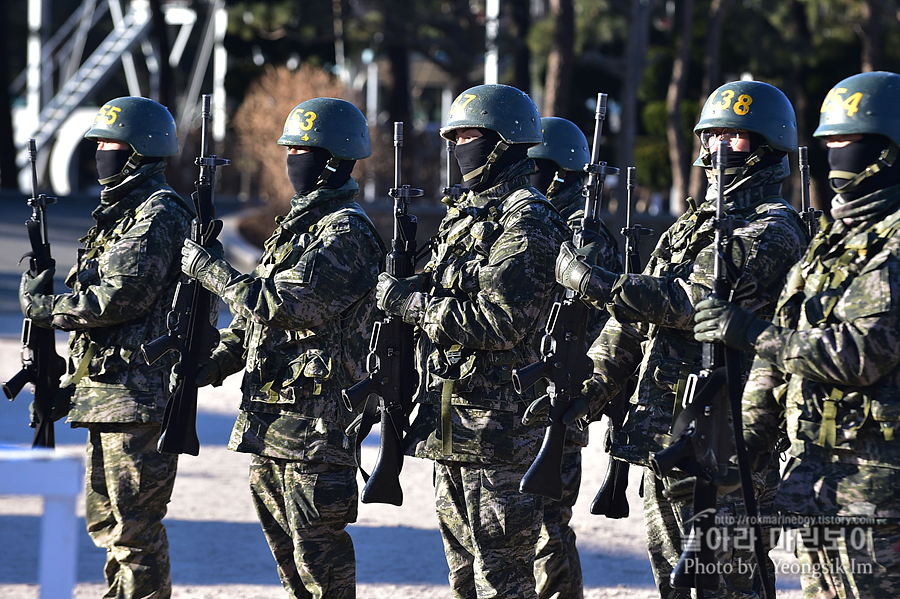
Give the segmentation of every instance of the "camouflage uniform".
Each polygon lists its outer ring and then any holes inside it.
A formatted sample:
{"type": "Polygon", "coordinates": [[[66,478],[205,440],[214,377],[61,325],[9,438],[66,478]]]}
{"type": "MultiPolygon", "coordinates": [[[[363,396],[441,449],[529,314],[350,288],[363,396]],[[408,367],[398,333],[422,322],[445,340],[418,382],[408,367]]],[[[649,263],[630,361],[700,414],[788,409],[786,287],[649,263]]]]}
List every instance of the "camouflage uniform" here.
{"type": "MultiPolygon", "coordinates": [[[[544,508],[535,561],[535,575],[538,594],[541,599],[562,599],[579,598],[583,596],[583,579],[580,561],[577,550],[575,532],[569,525],[578,495],[582,476],[582,448],[588,444],[588,427],[568,426],[562,461],[563,497],[557,501],[544,497],[544,508]]],[[[566,220],[570,231],[580,227],[584,214],[583,178],[561,184],[556,180],[547,191],[547,198],[566,220]]],[[[596,264],[612,272],[623,272],[617,243],[611,231],[601,222],[601,228],[594,243],[600,246],[596,264]]],[[[608,312],[597,310],[591,312],[586,339],[596,340],[608,318],[608,312]]]]}
{"type": "Polygon", "coordinates": [[[68,373],[77,381],[68,421],[74,427],[88,427],[86,486],[86,524],[94,543],[108,551],[105,572],[109,589],[104,597],[166,599],[171,593],[167,534],[162,523],[174,484],[178,456],[158,453],[156,447],[168,394],[166,381],[174,359],[168,355],[149,367],[141,357],[140,345],[166,333],[166,315],[172,304],[175,283],[180,276],[179,247],[189,231],[190,209],[165,182],[165,161],[143,165],[121,184],[103,191],[100,206],[92,213],[97,223],[83,239],[77,263],[65,279],[72,292],[46,297],[33,309],[32,316],[61,330],[70,331],[68,373]]]}
{"type": "Polygon", "coordinates": [[[500,175],[498,184],[480,193],[469,192],[450,208],[435,238],[434,256],[425,269],[431,276],[432,288],[418,312],[421,362],[424,384],[417,398],[419,410],[410,432],[408,455],[435,460],[436,508],[455,597],[536,597],[533,573],[534,551],[541,520],[541,497],[518,492],[519,482],[537,453],[545,426],[520,423],[529,399],[516,395],[511,382],[512,369],[537,361],[537,336],[553,296],[552,261],[566,232],[565,224],[551,205],[529,185],[528,175],[535,171],[532,159],[516,162],[500,175]]]}
{"type": "Polygon", "coordinates": [[[278,566],[283,585],[290,597],[355,598],[355,559],[352,541],[345,528],[357,518],[357,494],[354,440],[344,432],[354,415],[341,404],[340,391],[366,375],[360,368],[374,305],[368,298],[379,271],[384,249],[376,230],[354,198],[359,187],[352,178],[339,189],[320,189],[292,198],[291,209],[267,241],[260,263],[251,275],[239,275],[222,261],[205,283],[224,299],[235,318],[211,357],[219,368],[219,380],[245,367],[242,406],[228,446],[232,450],[251,454],[250,486],[257,513],[278,566]]]}
{"type": "Polygon", "coordinates": [[[815,237],[803,259],[789,273],[788,282],[778,302],[774,323],[780,327],[764,331],[756,341],[757,355],[744,395],[745,439],[754,447],[766,447],[774,442],[773,433],[786,424],[792,450],[775,503],[781,512],[810,519],[812,527],[801,535],[798,556],[806,569],[802,582],[807,597],[894,597],[900,585],[900,495],[896,481],[900,458],[894,433],[900,420],[896,398],[900,377],[896,349],[900,326],[896,304],[900,291],[900,186],[893,186],[863,198],[886,203],[886,209],[866,222],[849,225],[838,220],[824,227],[815,237]],[[819,517],[837,517],[834,525],[817,521],[819,517]],[[854,525],[853,518],[863,519],[854,525]]]}
{"type": "MultiPolygon", "coordinates": [[[[689,197],[689,209],[661,237],[642,274],[623,275],[613,287],[609,307],[612,317],[589,352],[594,362],[594,406],[603,405],[621,388],[637,368],[638,381],[627,418],[611,449],[612,456],[646,468],[642,490],[651,562],[661,597],[690,597],[687,589],[671,589],[668,578],[681,552],[681,524],[690,517],[691,505],[674,504],[662,495],[663,488],[682,477],[678,475],[659,481],[649,469],[649,455],[668,446],[675,404],[681,401],[687,374],[701,370],[700,345],[692,339],[693,306],[708,295],[713,287],[714,227],[716,183],[711,184],[704,203],[697,207],[689,197]]],[[[734,293],[735,301],[761,315],[771,315],[787,269],[798,259],[807,240],[798,214],[780,195],[781,181],[789,175],[786,157],[781,163],[765,168],[727,189],[725,212],[748,223],[736,229],[730,259],[740,267],[741,276],[734,293]]],[[[753,562],[751,547],[744,543],[739,547],[720,547],[719,561],[731,560],[735,573],[722,580],[718,596],[740,597],[753,596],[749,576],[738,573],[738,564],[753,562]]],[[[774,466],[754,479],[763,514],[771,505],[771,485],[777,484],[777,471],[774,466]]],[[[719,499],[719,514],[725,517],[745,514],[739,492],[719,499]]],[[[741,531],[724,531],[728,539],[740,538],[741,531]]]]}

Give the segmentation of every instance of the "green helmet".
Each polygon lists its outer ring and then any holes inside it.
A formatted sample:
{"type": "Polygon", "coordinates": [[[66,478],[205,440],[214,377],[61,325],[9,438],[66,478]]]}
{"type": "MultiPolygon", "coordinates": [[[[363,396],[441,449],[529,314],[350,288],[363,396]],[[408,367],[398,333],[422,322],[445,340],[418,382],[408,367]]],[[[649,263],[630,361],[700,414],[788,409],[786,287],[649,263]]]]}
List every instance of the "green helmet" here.
{"type": "Polygon", "coordinates": [[[282,136],[277,141],[278,145],[316,147],[325,149],[336,158],[344,160],[361,160],[371,155],[371,143],[366,118],[355,105],[342,99],[332,98],[314,98],[301,103],[294,108],[286,119],[282,136]]]}
{"type": "Polygon", "coordinates": [[[541,143],[542,139],[540,116],[534,103],[527,94],[514,87],[498,84],[487,84],[470,88],[456,98],[451,106],[447,123],[439,132],[447,140],[455,141],[454,131],[460,129],[481,128],[495,131],[508,144],[527,144],[531,146],[541,143]]]}
{"type": "Polygon", "coordinates": [[[528,153],[529,158],[551,160],[562,169],[569,171],[582,171],[585,165],[590,162],[590,153],[586,136],[576,125],[567,119],[556,117],[542,117],[541,122],[543,140],[540,144],[529,148],[528,153]]]}
{"type": "MultiPolygon", "coordinates": [[[[704,129],[737,129],[756,133],[763,137],[767,145],[773,149],[785,152],[796,152],[798,148],[798,141],[796,119],[792,105],[784,93],[772,85],[758,81],[734,81],[722,85],[711,94],[704,104],[699,121],[694,128],[694,133],[699,136],[704,129]]],[[[709,152],[704,148],[694,166],[709,166],[705,159],[709,152]]]]}
{"type": "Polygon", "coordinates": [[[164,157],[178,154],[178,146],[175,121],[166,107],[150,99],[129,96],[112,99],[100,108],[89,131],[83,136],[87,139],[94,140],[104,139],[127,143],[136,154],[147,157],[164,157]]]}
{"type": "Polygon", "coordinates": [[[817,137],[851,134],[874,134],[886,136],[894,143],[900,145],[900,115],[896,106],[900,100],[900,75],[890,72],[877,71],[854,75],[839,82],[828,92],[820,110],[819,124],[813,135],[817,137]]]}

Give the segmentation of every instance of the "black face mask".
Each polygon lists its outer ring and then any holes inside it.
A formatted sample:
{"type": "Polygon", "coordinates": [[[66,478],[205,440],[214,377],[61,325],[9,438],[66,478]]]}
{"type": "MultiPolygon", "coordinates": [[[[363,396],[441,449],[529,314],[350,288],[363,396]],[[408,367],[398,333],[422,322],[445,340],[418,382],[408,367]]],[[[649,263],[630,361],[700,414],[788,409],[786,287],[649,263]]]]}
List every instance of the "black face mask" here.
{"type": "Polygon", "coordinates": [[[288,175],[295,192],[300,195],[305,195],[320,187],[331,189],[339,188],[348,181],[356,161],[342,160],[334,173],[330,174],[325,184],[320,186],[317,182],[322,174],[331,155],[328,151],[322,148],[310,148],[307,152],[299,154],[287,154],[286,160],[288,175]]]}
{"type": "Polygon", "coordinates": [[[128,160],[132,155],[134,151],[130,148],[125,149],[107,150],[97,150],[95,154],[98,176],[98,181],[102,184],[106,180],[120,173],[128,160]]]}
{"type": "MultiPolygon", "coordinates": [[[[725,160],[722,166],[727,170],[723,177],[722,186],[727,187],[733,183],[738,175],[738,172],[728,172],[729,169],[740,169],[745,166],[746,161],[752,153],[748,151],[734,151],[728,148],[724,154],[725,160]]],[[[719,161],[718,160],[718,152],[711,153],[711,162],[713,173],[718,176],[719,161]]]]}
{"type": "Polygon", "coordinates": [[[531,176],[531,185],[542,193],[546,195],[551,185],[554,181],[557,171],[561,170],[554,161],[547,159],[535,159],[535,163],[537,167],[538,171],[531,176]]]}
{"type": "MultiPolygon", "coordinates": [[[[883,151],[889,146],[890,142],[886,137],[878,135],[865,135],[861,139],[839,148],[828,148],[828,160],[831,171],[841,171],[858,174],[864,171],[868,167],[878,162],[883,151]]],[[[884,167],[881,171],[864,179],[852,188],[842,191],[837,191],[851,179],[833,177],[829,173],[829,183],[833,191],[840,194],[844,201],[851,201],[879,190],[900,183],[900,169],[884,167]]]]}
{"type": "Polygon", "coordinates": [[[475,192],[481,192],[495,185],[500,175],[507,167],[520,161],[527,157],[527,149],[521,144],[514,144],[508,147],[492,165],[487,175],[483,173],[469,180],[464,177],[487,163],[488,158],[501,138],[494,130],[478,129],[483,133],[481,137],[464,144],[458,144],[455,149],[455,154],[466,185],[475,192]]]}

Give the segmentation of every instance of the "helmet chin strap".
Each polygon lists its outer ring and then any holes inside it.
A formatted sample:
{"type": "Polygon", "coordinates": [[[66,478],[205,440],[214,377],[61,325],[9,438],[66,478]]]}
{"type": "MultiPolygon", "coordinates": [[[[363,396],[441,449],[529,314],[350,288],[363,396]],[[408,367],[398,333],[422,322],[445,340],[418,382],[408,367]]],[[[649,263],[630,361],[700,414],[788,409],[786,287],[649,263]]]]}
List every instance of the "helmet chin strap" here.
{"type": "Polygon", "coordinates": [[[322,187],[327,184],[330,177],[336,172],[341,161],[341,159],[334,156],[331,156],[328,160],[323,171],[319,176],[316,182],[316,187],[322,187]]]}
{"type": "Polygon", "coordinates": [[[98,183],[104,186],[113,186],[117,185],[134,172],[140,164],[142,159],[144,156],[135,151],[134,151],[125,164],[119,173],[103,179],[98,179],[98,183]]]}
{"type": "Polygon", "coordinates": [[[467,183],[472,182],[471,188],[487,180],[490,174],[491,167],[502,155],[509,147],[507,143],[501,139],[497,143],[492,151],[489,155],[485,164],[477,168],[463,176],[463,181],[467,183]],[[477,181],[472,181],[475,177],[479,177],[477,181]]]}
{"type": "Polygon", "coordinates": [[[894,142],[892,142],[886,149],[882,151],[877,161],[865,168],[862,172],[858,173],[847,171],[833,170],[829,171],[828,177],[831,188],[835,193],[839,194],[851,191],[861,184],[864,180],[877,174],[883,170],[892,167],[897,158],[900,147],[894,142]],[[836,186],[830,182],[834,179],[842,179],[849,180],[844,185],[836,186]]]}

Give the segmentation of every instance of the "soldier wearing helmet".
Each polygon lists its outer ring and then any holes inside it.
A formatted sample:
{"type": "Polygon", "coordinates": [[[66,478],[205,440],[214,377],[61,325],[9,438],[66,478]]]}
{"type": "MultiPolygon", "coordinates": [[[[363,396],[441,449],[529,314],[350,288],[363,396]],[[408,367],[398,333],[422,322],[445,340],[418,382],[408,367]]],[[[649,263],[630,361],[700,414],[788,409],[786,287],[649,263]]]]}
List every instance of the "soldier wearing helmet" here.
{"type": "Polygon", "coordinates": [[[900,169],[895,165],[900,137],[900,74],[870,71],[841,80],[826,95],[814,135],[827,143],[833,196],[830,212],[834,222],[823,222],[805,255],[791,270],[772,322],[760,320],[740,306],[717,300],[699,306],[694,330],[697,340],[713,340],[757,354],[743,397],[744,439],[752,457],[764,456],[777,440],[777,431],[787,425],[791,456],[777,493],[777,509],[805,525],[798,533],[797,553],[801,564],[801,582],[806,596],[887,598],[895,596],[900,583],[900,491],[895,481],[899,458],[896,431],[900,422],[900,371],[896,348],[900,342],[900,236],[900,169]]]}
{"type": "Polygon", "coordinates": [[[356,574],[354,548],[345,526],[357,519],[355,439],[346,432],[355,415],[342,406],[341,391],[365,376],[362,363],[376,310],[370,298],[384,254],[384,246],[372,222],[355,199],[359,189],[351,174],[355,162],[372,154],[365,116],[351,103],[336,98],[316,98],[300,103],[288,116],[278,144],[286,147],[287,173],[295,191],[288,214],[280,219],[255,270],[246,276],[204,248],[186,239],[182,259],[182,270],[225,301],[234,317],[208,363],[197,374],[198,385],[220,385],[227,376],[244,369],[241,410],[229,443],[229,450],[251,454],[250,490],[284,587],[293,596],[355,598],[356,574]]]}
{"type": "Polygon", "coordinates": [[[166,330],[166,315],[172,304],[175,286],[181,275],[179,248],[187,235],[194,210],[168,186],[165,176],[166,158],[179,152],[174,121],[168,110],[157,102],[139,97],[114,98],[100,108],[86,138],[97,142],[98,181],[103,185],[99,205],[92,214],[97,224],[84,236],[77,262],[64,281],[71,291],[54,295],[41,293],[47,280],[53,277],[53,268],[32,279],[26,271],[19,291],[23,310],[35,325],[69,331],[68,377],[55,401],[54,416],[68,415],[69,424],[88,429],[86,470],[85,515],[88,532],[98,546],[106,549],[107,597],[167,599],[171,592],[168,544],[163,520],[174,485],[178,457],[156,451],[168,395],[166,370],[174,361],[167,355],[151,367],[140,357],[140,343],[160,337],[166,330]]]}
{"type": "MultiPolygon", "coordinates": [[[[562,461],[563,495],[559,502],[545,497],[542,522],[536,554],[535,573],[538,594],[541,599],[580,597],[582,593],[583,579],[574,533],[569,524],[578,495],[582,472],[582,448],[588,444],[588,428],[568,426],[562,461]]],[[[585,203],[583,192],[586,175],[584,168],[591,160],[588,142],[583,132],[571,121],[557,117],[541,117],[543,139],[541,143],[528,149],[528,156],[535,161],[538,172],[531,176],[532,185],[547,197],[566,220],[570,231],[567,237],[571,239],[573,230],[581,227],[585,203]]],[[[601,219],[600,230],[593,245],[597,250],[594,263],[612,272],[622,272],[622,265],[616,239],[601,219]]],[[[591,313],[586,337],[589,343],[598,336],[608,317],[607,312],[598,310],[591,313]]],[[[533,403],[527,415],[548,409],[548,400],[533,403]]]]}
{"type": "Polygon", "coordinates": [[[454,595],[537,598],[533,571],[542,504],[540,497],[518,492],[519,483],[538,451],[545,426],[541,422],[524,425],[522,419],[531,398],[521,398],[512,387],[512,370],[537,360],[537,337],[553,299],[552,261],[567,230],[564,222],[550,203],[529,184],[535,168],[526,151],[542,141],[540,118],[532,100],[519,89],[503,85],[480,85],[467,90],[454,100],[441,136],[456,142],[456,157],[469,191],[450,206],[436,236],[432,259],[421,276],[401,281],[382,273],[377,288],[378,306],[419,327],[421,333],[419,410],[409,435],[409,455],[434,460],[436,507],[454,595]]]}
{"type": "MultiPolygon", "coordinates": [[[[763,318],[772,316],[789,267],[798,259],[808,240],[799,215],[781,195],[781,182],[790,174],[786,154],[797,149],[795,120],[791,105],[782,92],[768,84],[749,80],[728,83],[715,90],[706,102],[695,130],[705,145],[700,164],[709,171],[710,185],[702,203],[687,198],[688,209],[661,237],[642,274],[618,276],[598,267],[586,268],[570,244],[564,243],[556,265],[557,281],[601,307],[605,306],[612,315],[589,353],[594,362],[594,376],[586,382],[583,397],[575,400],[565,419],[570,421],[584,415],[595,419],[635,371],[638,375],[637,389],[631,397],[627,417],[612,446],[611,456],[644,467],[643,496],[650,560],[661,597],[689,597],[688,589],[672,589],[669,578],[682,551],[682,525],[691,518],[693,479],[677,473],[659,480],[649,466],[649,456],[667,446],[675,406],[682,402],[687,376],[701,371],[701,349],[691,333],[695,308],[712,292],[714,276],[714,223],[718,185],[724,185],[726,213],[744,222],[737,226],[726,259],[734,266],[734,301],[763,318]],[[729,140],[725,178],[718,182],[709,151],[720,138],[729,140]]],[[[716,547],[721,568],[718,592],[703,591],[709,597],[744,597],[758,589],[759,581],[739,565],[754,562],[749,545],[716,547]]],[[[719,522],[737,522],[744,509],[739,491],[720,482],[719,522]]],[[[777,458],[772,459],[769,469],[757,474],[755,481],[764,514],[770,504],[777,476],[777,458]]],[[[740,531],[726,525],[722,534],[733,540],[740,531]]]]}

